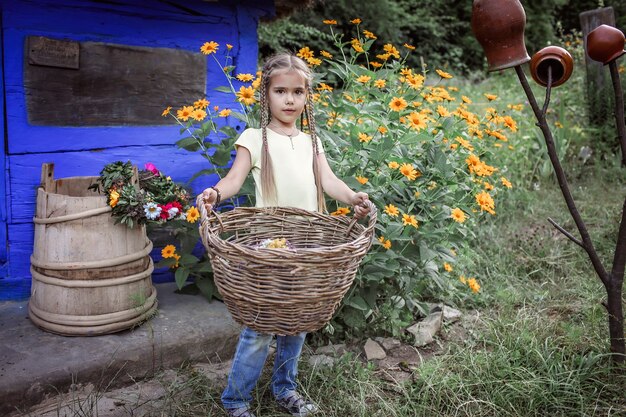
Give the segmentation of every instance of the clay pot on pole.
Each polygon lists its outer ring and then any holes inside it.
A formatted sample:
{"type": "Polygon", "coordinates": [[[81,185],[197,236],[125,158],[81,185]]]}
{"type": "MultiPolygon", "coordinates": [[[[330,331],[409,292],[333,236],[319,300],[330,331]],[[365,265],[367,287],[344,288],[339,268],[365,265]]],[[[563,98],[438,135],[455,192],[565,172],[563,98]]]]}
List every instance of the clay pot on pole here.
{"type": "Polygon", "coordinates": [[[514,67],[530,61],[524,42],[524,31],[526,20],[525,12],[519,0],[474,0],[473,3],[471,24],[473,33],[485,51],[489,66],[489,72],[514,67]]]}

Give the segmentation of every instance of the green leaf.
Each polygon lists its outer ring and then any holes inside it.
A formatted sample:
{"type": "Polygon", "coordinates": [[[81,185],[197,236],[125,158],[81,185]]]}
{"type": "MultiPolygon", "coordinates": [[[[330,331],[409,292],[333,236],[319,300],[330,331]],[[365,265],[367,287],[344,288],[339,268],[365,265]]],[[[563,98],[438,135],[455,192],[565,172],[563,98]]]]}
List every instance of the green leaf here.
{"type": "Polygon", "coordinates": [[[179,148],[185,149],[185,150],[193,152],[197,151],[200,147],[200,145],[195,137],[187,137],[177,141],[176,144],[179,148]]]}
{"type": "Polygon", "coordinates": [[[361,297],[357,295],[358,296],[353,296],[346,300],[345,304],[362,311],[368,311],[371,309],[370,308],[366,301],[361,297]]]}
{"type": "Polygon", "coordinates": [[[230,87],[226,86],[220,86],[213,89],[219,92],[230,93],[232,93],[232,91],[230,87]]]}
{"type": "Polygon", "coordinates": [[[189,269],[181,266],[176,270],[175,275],[175,279],[178,289],[181,289],[185,283],[189,275],[190,271],[189,269]]]}
{"type": "Polygon", "coordinates": [[[217,149],[216,151],[211,158],[214,164],[215,165],[220,166],[224,166],[228,164],[230,162],[231,158],[231,149],[217,149]]]}

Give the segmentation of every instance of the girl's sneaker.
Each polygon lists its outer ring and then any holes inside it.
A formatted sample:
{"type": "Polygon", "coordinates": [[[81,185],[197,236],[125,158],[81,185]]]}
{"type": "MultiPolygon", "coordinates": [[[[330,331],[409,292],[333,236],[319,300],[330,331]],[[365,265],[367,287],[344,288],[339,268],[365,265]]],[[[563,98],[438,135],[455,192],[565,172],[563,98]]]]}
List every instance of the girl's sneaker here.
{"type": "Polygon", "coordinates": [[[243,407],[230,409],[226,407],[226,411],[229,417],[256,417],[249,408],[249,407],[245,406],[243,407]]]}
{"type": "Polygon", "coordinates": [[[313,414],[318,411],[318,407],[311,401],[307,400],[297,393],[293,392],[285,398],[277,399],[277,403],[288,412],[293,416],[300,417],[305,417],[313,414]]]}

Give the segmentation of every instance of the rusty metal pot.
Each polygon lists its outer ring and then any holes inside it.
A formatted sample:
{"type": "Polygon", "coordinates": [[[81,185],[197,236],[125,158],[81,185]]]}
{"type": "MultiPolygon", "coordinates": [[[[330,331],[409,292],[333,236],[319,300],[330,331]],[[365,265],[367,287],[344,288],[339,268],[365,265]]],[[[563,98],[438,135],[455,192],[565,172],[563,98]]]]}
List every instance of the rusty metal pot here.
{"type": "Polygon", "coordinates": [[[605,65],[618,58],[626,52],[624,49],[625,36],[618,28],[603,24],[599,26],[589,33],[587,37],[587,53],[590,58],[596,61],[602,62],[605,65]]]}
{"type": "Polygon", "coordinates": [[[526,20],[525,12],[519,0],[473,0],[471,25],[473,33],[483,48],[487,57],[490,71],[500,70],[516,66],[528,62],[530,58],[527,52],[524,41],[524,31],[526,20]]]}
{"type": "Polygon", "coordinates": [[[530,62],[530,71],[533,78],[537,83],[543,86],[547,86],[548,80],[548,70],[551,69],[552,82],[551,86],[556,87],[566,82],[572,74],[574,65],[572,55],[566,50],[557,46],[550,46],[542,49],[534,54],[530,62]]]}

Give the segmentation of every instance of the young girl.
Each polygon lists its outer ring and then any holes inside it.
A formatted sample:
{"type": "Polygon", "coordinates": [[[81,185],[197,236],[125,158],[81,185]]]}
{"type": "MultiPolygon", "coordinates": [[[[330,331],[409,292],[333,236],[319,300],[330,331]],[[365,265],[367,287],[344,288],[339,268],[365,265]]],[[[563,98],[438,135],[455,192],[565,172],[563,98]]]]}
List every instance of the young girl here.
{"type": "MultiPolygon", "coordinates": [[[[367,205],[361,205],[368,197],[366,193],[353,191],[333,173],[326,159],[321,143],[315,133],[315,122],[312,116],[312,73],[304,61],[293,55],[283,53],[270,58],[263,67],[260,89],[261,129],[246,129],[235,143],[237,153],[232,166],[227,175],[214,186],[202,191],[207,208],[237,194],[251,169],[255,180],[256,207],[279,206],[296,207],[312,211],[325,211],[324,192],[343,203],[354,206],[355,215],[361,219],[370,211],[367,205]],[[310,134],[302,133],[295,124],[305,110],[310,134]]],[[[255,417],[250,408],[252,392],[262,371],[273,335],[260,334],[245,326],[241,333],[226,388],[221,399],[229,415],[237,417],[255,417]]],[[[307,416],[316,412],[318,407],[297,393],[296,379],[298,362],[306,333],[277,337],[275,360],[271,382],[272,392],[278,403],[293,416],[307,416]]]]}

